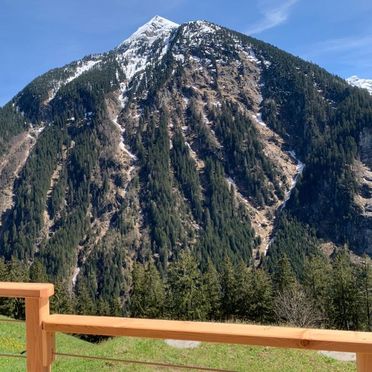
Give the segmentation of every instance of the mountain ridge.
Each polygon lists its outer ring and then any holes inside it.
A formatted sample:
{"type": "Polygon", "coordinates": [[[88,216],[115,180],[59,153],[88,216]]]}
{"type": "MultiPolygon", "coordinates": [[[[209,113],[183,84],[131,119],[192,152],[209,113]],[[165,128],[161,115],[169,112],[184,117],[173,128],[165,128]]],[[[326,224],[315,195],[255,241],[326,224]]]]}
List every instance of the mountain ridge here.
{"type": "Polygon", "coordinates": [[[26,86],[1,112],[0,126],[10,134],[0,141],[0,179],[6,191],[1,210],[0,253],[8,259],[13,256],[29,262],[41,260],[51,278],[68,281],[71,290],[83,282],[95,283],[96,296],[117,297],[131,285],[126,278],[134,262],[153,260],[164,277],[169,263],[176,260],[182,250],[191,250],[204,268],[210,259],[219,269],[226,258],[275,268],[279,257],[284,253],[289,256],[297,274],[301,274],[304,256],[313,254],[329,243],[335,247],[349,244],[356,253],[371,253],[370,184],[370,133],[371,99],[365,92],[348,86],[344,80],[330,75],[324,70],[260,41],[205,21],[195,21],[179,25],[159,17],[155,17],[110,52],[85,57],[61,68],[49,71],[26,86]],[[349,114],[351,104],[355,101],[353,115],[349,114]],[[7,143],[15,149],[7,153],[7,143]]]}

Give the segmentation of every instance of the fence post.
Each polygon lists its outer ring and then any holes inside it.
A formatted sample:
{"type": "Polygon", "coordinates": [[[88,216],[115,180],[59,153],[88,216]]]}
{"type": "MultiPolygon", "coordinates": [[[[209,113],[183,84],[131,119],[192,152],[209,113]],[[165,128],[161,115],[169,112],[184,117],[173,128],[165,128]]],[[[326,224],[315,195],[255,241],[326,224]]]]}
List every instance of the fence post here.
{"type": "Polygon", "coordinates": [[[48,332],[43,329],[43,323],[49,316],[49,299],[54,293],[54,285],[47,283],[30,283],[8,282],[0,282],[0,297],[25,298],[26,316],[26,340],[27,372],[43,372],[50,371],[54,356],[54,332],[48,332]]]}
{"type": "Polygon", "coordinates": [[[26,344],[27,366],[27,372],[50,372],[52,363],[54,358],[54,351],[55,347],[54,340],[54,333],[44,331],[42,327],[43,326],[43,322],[49,315],[49,294],[44,294],[40,293],[40,297],[25,297],[26,313],[26,344]]]}
{"type": "Polygon", "coordinates": [[[357,371],[360,372],[368,372],[372,371],[372,353],[357,353],[356,355],[357,367],[357,371]]]}

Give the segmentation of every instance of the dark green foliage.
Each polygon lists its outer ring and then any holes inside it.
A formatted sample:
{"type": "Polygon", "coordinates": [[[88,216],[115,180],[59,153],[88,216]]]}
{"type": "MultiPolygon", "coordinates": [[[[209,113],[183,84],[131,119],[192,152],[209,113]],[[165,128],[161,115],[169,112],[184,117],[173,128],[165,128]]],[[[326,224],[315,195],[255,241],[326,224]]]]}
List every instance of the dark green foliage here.
{"type": "Polygon", "coordinates": [[[252,283],[253,291],[250,304],[249,311],[247,315],[248,319],[254,320],[254,321],[262,323],[268,323],[272,321],[274,317],[273,312],[273,295],[272,282],[270,277],[266,271],[260,269],[258,270],[252,270],[252,283]]]}
{"type": "Polygon", "coordinates": [[[202,320],[206,318],[207,314],[207,292],[204,290],[202,278],[195,259],[189,251],[185,250],[180,253],[178,260],[170,265],[168,272],[167,293],[167,311],[173,318],[185,320],[187,319],[194,320],[202,320]]]}
{"type": "Polygon", "coordinates": [[[88,280],[85,277],[81,276],[77,282],[76,289],[77,300],[76,307],[76,313],[83,315],[95,315],[97,311],[97,306],[95,302],[95,293],[94,288],[90,287],[88,280]]]}
{"type": "MultiPolygon", "coordinates": [[[[26,265],[14,258],[7,262],[2,259],[0,261],[0,281],[23,282],[28,282],[28,269],[26,265]]],[[[12,298],[0,298],[0,314],[12,317],[16,319],[25,319],[25,306],[24,299],[12,298]]]]}
{"type": "Polygon", "coordinates": [[[2,253],[7,259],[14,255],[21,259],[28,259],[33,257],[34,253],[34,242],[38,235],[43,225],[43,212],[45,208],[47,194],[50,184],[50,179],[60,154],[65,134],[66,133],[57,126],[50,126],[40,135],[39,139],[19,177],[15,186],[15,205],[5,223],[6,230],[1,239],[2,253]]]}
{"type": "Polygon", "coordinates": [[[50,302],[51,312],[54,313],[69,314],[73,314],[76,308],[75,297],[69,292],[67,287],[65,283],[61,282],[55,282],[55,294],[51,297],[50,302]]]}
{"type": "Polygon", "coordinates": [[[222,281],[221,279],[222,296],[221,296],[223,316],[225,319],[229,319],[230,317],[235,316],[237,311],[236,307],[239,288],[238,289],[238,284],[236,281],[236,275],[234,267],[229,257],[226,257],[222,270],[222,281]]]}
{"type": "Polygon", "coordinates": [[[132,276],[133,283],[132,287],[130,309],[131,315],[135,317],[156,318],[160,318],[164,316],[165,296],[165,290],[163,282],[153,262],[149,262],[144,265],[136,263],[133,269],[132,276]]]}
{"type": "Polygon", "coordinates": [[[309,297],[314,300],[316,307],[322,316],[325,322],[327,315],[327,310],[329,279],[331,276],[332,267],[328,259],[323,255],[318,255],[313,257],[305,259],[303,282],[304,288],[309,297]]]}
{"type": "Polygon", "coordinates": [[[280,217],[276,227],[276,234],[269,247],[268,253],[265,259],[265,266],[272,272],[276,270],[283,255],[287,256],[297,277],[302,278],[304,269],[304,261],[306,257],[316,255],[319,251],[318,247],[319,243],[310,229],[302,224],[298,222],[298,220],[283,213],[280,217]]]}
{"type": "MultiPolygon", "coordinates": [[[[101,62],[71,81],[78,63],[52,71],[29,84],[11,103],[0,109],[0,156],[14,137],[31,124],[45,127],[14,186],[14,206],[5,214],[0,233],[0,253],[8,261],[0,263],[1,280],[56,281],[58,290],[51,307],[59,312],[77,312],[82,314],[121,315],[128,313],[140,317],[168,317],[180,319],[224,320],[231,319],[265,323],[283,321],[303,324],[297,308],[285,305],[298,302],[321,316],[321,325],[349,329],[371,329],[370,268],[353,264],[345,251],[329,259],[319,253],[320,238],[350,245],[355,250],[363,251],[349,231],[358,231],[360,219],[353,203],[356,186],[351,164],[360,155],[359,140],[363,129],[370,127],[372,120],[372,100],[366,93],[350,87],[341,79],[330,75],[323,70],[266,44],[221,28],[201,41],[199,46],[191,46],[184,55],[210,59],[208,74],[214,80],[210,84],[222,106],[214,106],[206,89],[193,89],[194,70],[189,76],[185,66],[173,58],[171,48],[165,56],[136,75],[126,88],[126,105],[119,117],[125,131],[124,139],[136,156],[128,165],[140,174],[129,181],[133,188],[128,187],[126,171],[116,160],[112,119],[116,112],[117,94],[124,77],[118,65],[116,51],[100,56],[101,62]],[[294,150],[306,166],[285,206],[277,210],[275,229],[266,259],[260,268],[251,266],[252,252],[259,240],[252,229],[248,211],[237,191],[258,209],[284,199],[284,178],[268,157],[261,136],[245,110],[255,110],[254,99],[239,93],[229,101],[218,81],[217,59],[229,65],[229,58],[241,59],[232,37],[252,49],[261,64],[262,116],[267,125],[283,138],[283,150],[294,150]],[[106,223],[108,239],[96,237],[94,227],[106,223]],[[72,272],[80,268],[77,284],[71,282],[72,272]],[[138,122],[130,117],[137,108],[141,115],[138,122]],[[290,313],[279,314],[274,303],[290,313]],[[188,99],[186,111],[179,95],[188,99]],[[56,87],[60,87],[53,99],[49,100],[56,87]]],[[[7,315],[22,317],[25,310],[19,300],[1,300],[0,309],[7,315]]],[[[169,42],[171,47],[181,43],[181,28],[169,42]]],[[[243,64],[239,68],[240,75],[250,73],[243,64]]],[[[197,24],[181,26],[194,29],[197,24]]],[[[152,46],[155,51],[159,41],[152,46]]]]}
{"type": "Polygon", "coordinates": [[[207,268],[203,276],[203,284],[207,299],[206,308],[207,319],[211,320],[215,320],[220,319],[221,315],[221,283],[221,279],[216,269],[211,260],[209,260],[207,268]]]}
{"type": "Polygon", "coordinates": [[[230,104],[224,104],[219,112],[212,114],[212,120],[216,123],[215,132],[224,147],[224,163],[227,174],[236,181],[240,191],[257,205],[270,205],[273,201],[273,191],[276,191],[279,198],[283,198],[283,194],[277,182],[277,173],[273,167],[270,160],[264,155],[262,144],[259,139],[258,133],[250,119],[246,117],[234,106],[230,104]],[[271,190],[269,182],[274,184],[275,190],[271,190]]]}
{"type": "Polygon", "coordinates": [[[29,272],[30,282],[39,283],[48,283],[48,279],[45,267],[39,260],[34,260],[34,261],[30,267],[29,272]]]}
{"type": "Polygon", "coordinates": [[[274,299],[271,280],[268,274],[261,269],[257,270],[251,267],[248,267],[242,262],[235,267],[235,289],[232,293],[236,292],[232,299],[231,298],[236,318],[251,321],[263,323],[267,323],[274,320],[273,307],[273,303],[274,299]]]}
{"type": "Polygon", "coordinates": [[[356,187],[351,165],[359,151],[358,146],[361,130],[370,126],[372,119],[372,99],[366,92],[351,87],[343,80],[328,73],[324,69],[295,57],[257,40],[242,38],[252,43],[257,55],[271,63],[270,67],[264,68],[262,78],[262,90],[263,98],[262,109],[263,119],[276,131],[289,141],[290,145],[306,165],[302,176],[286,207],[303,223],[309,224],[316,229],[319,235],[342,244],[347,243],[355,249],[362,252],[367,248],[362,239],[353,239],[350,235],[350,229],[358,230],[359,219],[356,217],[358,212],[353,205],[353,194],[356,187]],[[362,243],[364,247],[360,247],[358,243],[362,243]]]}
{"type": "Polygon", "coordinates": [[[7,151],[10,142],[13,137],[20,133],[26,128],[25,124],[25,120],[22,116],[13,105],[12,103],[8,103],[8,104],[1,108],[0,109],[0,156],[7,151]]]}
{"type": "Polygon", "coordinates": [[[330,278],[331,282],[328,288],[329,303],[328,312],[328,316],[332,324],[335,328],[351,330],[361,329],[363,324],[365,321],[365,308],[361,305],[363,300],[362,293],[363,288],[358,281],[357,268],[350,262],[349,253],[345,250],[341,250],[336,256],[333,265],[332,274],[330,278]]]}
{"type": "Polygon", "coordinates": [[[205,181],[206,185],[205,194],[205,205],[207,209],[205,216],[205,230],[200,241],[199,247],[200,251],[199,253],[202,262],[206,262],[207,258],[211,257],[216,266],[220,267],[226,254],[236,262],[240,259],[248,262],[251,257],[251,251],[254,246],[254,232],[250,225],[250,220],[246,209],[240,204],[236,202],[236,198],[232,187],[230,190],[226,181],[222,165],[217,161],[210,158],[206,158],[205,181]]]}
{"type": "Polygon", "coordinates": [[[287,256],[283,255],[278,261],[273,276],[273,284],[275,291],[279,293],[292,288],[296,283],[296,278],[294,273],[290,262],[287,256]]]}
{"type": "Polygon", "coordinates": [[[198,221],[202,221],[202,214],[203,214],[199,176],[195,167],[195,162],[191,159],[188,148],[185,143],[182,134],[177,130],[173,138],[173,147],[171,151],[171,160],[175,171],[175,175],[181,186],[183,192],[185,196],[190,202],[194,218],[198,221]]]}
{"type": "Polygon", "coordinates": [[[144,139],[145,153],[145,160],[142,172],[145,183],[143,186],[143,199],[145,210],[147,213],[147,222],[151,230],[152,244],[152,250],[160,256],[161,263],[164,269],[167,263],[170,250],[177,254],[177,252],[184,243],[184,237],[181,228],[179,216],[177,212],[174,208],[174,196],[172,190],[172,179],[169,177],[170,173],[169,143],[167,115],[162,113],[158,124],[153,118],[150,123],[144,139]]]}

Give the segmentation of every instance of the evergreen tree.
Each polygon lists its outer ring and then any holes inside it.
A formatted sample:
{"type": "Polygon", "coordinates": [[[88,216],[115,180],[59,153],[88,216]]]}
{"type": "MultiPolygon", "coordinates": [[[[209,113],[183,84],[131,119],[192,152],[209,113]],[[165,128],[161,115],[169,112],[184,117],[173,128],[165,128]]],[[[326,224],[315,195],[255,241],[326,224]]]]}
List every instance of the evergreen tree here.
{"type": "Polygon", "coordinates": [[[133,268],[132,275],[132,290],[130,300],[130,311],[132,316],[136,317],[140,317],[144,314],[145,310],[143,306],[145,303],[146,292],[145,283],[145,270],[144,265],[139,263],[135,263],[133,268]]]}
{"type": "Polygon", "coordinates": [[[253,320],[260,323],[268,323],[273,320],[273,296],[272,283],[270,277],[268,273],[261,269],[257,269],[252,271],[252,300],[249,311],[249,319],[253,320]]]}
{"type": "Polygon", "coordinates": [[[294,273],[290,261],[285,253],[278,261],[278,265],[273,275],[273,284],[275,292],[282,292],[287,289],[291,289],[296,283],[296,278],[294,273]]]}
{"type": "Polygon", "coordinates": [[[223,268],[221,285],[222,291],[222,306],[223,316],[226,320],[236,315],[237,293],[238,290],[236,280],[235,270],[230,258],[227,256],[225,259],[223,268]]]}
{"type": "Polygon", "coordinates": [[[329,303],[328,314],[331,324],[335,327],[339,329],[354,330],[358,329],[362,326],[363,320],[362,309],[360,305],[362,301],[361,291],[361,287],[358,285],[356,272],[355,268],[351,262],[348,251],[346,249],[342,249],[336,256],[334,260],[331,279],[331,284],[328,289],[329,303]]]}
{"type": "Polygon", "coordinates": [[[250,314],[250,310],[253,300],[254,302],[253,295],[252,276],[252,272],[250,268],[248,268],[244,262],[240,262],[235,269],[235,297],[234,295],[235,308],[234,310],[238,319],[248,319],[250,314]]]}
{"type": "MultiPolygon", "coordinates": [[[[55,282],[55,291],[54,295],[50,298],[51,307],[51,311],[54,313],[69,314],[73,314],[76,306],[75,301],[74,295],[69,292],[67,287],[65,283],[61,282],[55,282]]],[[[84,314],[83,312],[84,308],[81,308],[81,313],[84,314]]]]}
{"type": "Polygon", "coordinates": [[[30,278],[30,281],[36,283],[46,283],[48,282],[48,278],[45,267],[42,263],[42,262],[38,260],[34,260],[33,264],[30,266],[30,270],[29,274],[30,278]]]}
{"type": "Polygon", "coordinates": [[[97,309],[91,290],[89,288],[88,281],[83,277],[78,279],[76,287],[76,295],[77,299],[76,304],[76,310],[78,314],[85,315],[96,315],[97,309]]]}
{"type": "Polygon", "coordinates": [[[164,311],[165,291],[163,282],[157,269],[153,262],[149,262],[145,265],[138,263],[135,264],[132,274],[133,285],[132,289],[130,307],[131,315],[135,317],[155,318],[159,318],[163,317],[164,311]]]}
{"type": "Polygon", "coordinates": [[[315,304],[324,321],[327,314],[327,308],[328,304],[327,297],[330,285],[330,280],[332,273],[332,268],[326,257],[322,255],[318,255],[313,257],[305,259],[304,272],[304,280],[303,282],[304,288],[309,298],[313,299],[315,304]]]}
{"type": "MultiPolygon", "coordinates": [[[[15,258],[13,258],[8,262],[6,262],[4,267],[4,263],[3,261],[0,267],[3,276],[6,281],[15,282],[29,282],[29,273],[27,265],[23,263],[15,258]]],[[[0,312],[5,315],[12,317],[16,319],[25,319],[25,304],[24,299],[12,298],[3,298],[0,302],[0,312]]]]}
{"type": "Polygon", "coordinates": [[[221,285],[219,276],[217,271],[211,260],[209,258],[207,269],[203,276],[203,290],[206,294],[206,302],[207,308],[206,312],[208,320],[215,320],[220,319],[221,315],[221,285]]]}
{"type": "Polygon", "coordinates": [[[371,260],[365,255],[360,269],[359,280],[361,284],[362,300],[363,306],[365,307],[366,321],[366,328],[368,331],[372,331],[372,273],[371,264],[372,266],[371,260]]]}
{"type": "Polygon", "coordinates": [[[167,304],[168,314],[173,318],[188,320],[204,320],[207,316],[207,302],[206,295],[203,290],[203,284],[200,271],[199,270],[196,261],[191,252],[186,250],[181,252],[178,259],[174,262],[170,264],[169,268],[167,288],[167,304]]]}

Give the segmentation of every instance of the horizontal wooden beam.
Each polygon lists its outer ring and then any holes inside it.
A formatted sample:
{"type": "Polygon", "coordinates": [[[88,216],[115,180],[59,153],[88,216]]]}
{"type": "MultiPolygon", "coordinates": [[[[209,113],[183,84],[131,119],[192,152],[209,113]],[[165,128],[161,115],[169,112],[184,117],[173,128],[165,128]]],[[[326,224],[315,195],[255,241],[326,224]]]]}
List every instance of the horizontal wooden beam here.
{"type": "Polygon", "coordinates": [[[50,332],[57,332],[112,336],[127,336],[152,338],[190,340],[211,342],[269,346],[274,347],[355,352],[364,353],[372,353],[372,333],[315,329],[293,328],[239,324],[180,321],[106,317],[94,316],[60,315],[55,314],[43,319],[43,330],[50,332]]]}
{"type": "Polygon", "coordinates": [[[54,285],[47,283],[28,283],[6,282],[0,282],[0,297],[5,297],[28,298],[47,298],[51,297],[54,293],[54,285]]]}

